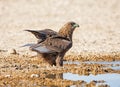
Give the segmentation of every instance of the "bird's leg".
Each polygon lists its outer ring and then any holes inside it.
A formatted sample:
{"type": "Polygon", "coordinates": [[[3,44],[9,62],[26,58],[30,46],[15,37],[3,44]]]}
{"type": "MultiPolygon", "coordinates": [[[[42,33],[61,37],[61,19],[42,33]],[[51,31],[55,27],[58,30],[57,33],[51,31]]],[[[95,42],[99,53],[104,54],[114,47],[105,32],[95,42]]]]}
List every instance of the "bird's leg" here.
{"type": "Polygon", "coordinates": [[[61,67],[59,66],[63,66],[63,55],[58,55],[58,57],[56,59],[56,66],[61,67]]]}
{"type": "Polygon", "coordinates": [[[61,61],[63,61],[60,59],[62,59],[59,55],[56,60],[56,66],[60,67],[61,66],[63,65],[61,61]]]}

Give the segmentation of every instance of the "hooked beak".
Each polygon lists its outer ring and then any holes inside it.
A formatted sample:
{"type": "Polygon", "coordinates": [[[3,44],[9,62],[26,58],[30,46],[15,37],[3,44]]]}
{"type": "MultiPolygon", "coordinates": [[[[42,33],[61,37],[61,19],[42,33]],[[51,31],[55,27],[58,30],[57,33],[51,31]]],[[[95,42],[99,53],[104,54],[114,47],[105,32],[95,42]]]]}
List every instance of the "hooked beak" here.
{"type": "Polygon", "coordinates": [[[80,27],[79,26],[78,24],[74,24],[75,29],[76,27],[80,27]]]}

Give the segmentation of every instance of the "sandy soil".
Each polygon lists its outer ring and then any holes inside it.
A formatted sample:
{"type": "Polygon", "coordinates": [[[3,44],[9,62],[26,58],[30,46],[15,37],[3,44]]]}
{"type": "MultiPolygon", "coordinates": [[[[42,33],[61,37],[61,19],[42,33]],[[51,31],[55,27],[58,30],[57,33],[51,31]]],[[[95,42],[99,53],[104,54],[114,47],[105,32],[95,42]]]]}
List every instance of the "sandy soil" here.
{"type": "MultiPolygon", "coordinates": [[[[63,68],[52,67],[48,65],[35,56],[37,54],[28,50],[30,49],[26,47],[25,48],[21,47],[23,45],[27,43],[36,43],[36,38],[29,33],[24,31],[26,29],[30,29],[39,30],[43,29],[48,28],[58,31],[62,25],[69,21],[73,21],[77,22],[80,26],[80,28],[76,29],[73,36],[73,40],[74,44],[71,50],[69,51],[64,59],[66,61],[83,61],[81,62],[88,61],[116,61],[120,60],[120,4],[120,0],[108,0],[110,1],[102,0],[103,1],[97,0],[58,0],[4,0],[0,0],[0,81],[0,86],[7,86],[27,87],[47,85],[52,86],[64,87],[76,84],[78,87],[83,84],[87,87],[97,87],[97,83],[105,81],[91,81],[89,84],[84,81],[74,81],[62,79],[62,75],[60,74],[67,72],[76,73],[80,75],[89,75],[91,72],[93,75],[107,73],[116,73],[120,74],[120,70],[114,70],[110,68],[102,68],[109,65],[99,64],[82,64],[78,65],[74,64],[64,64],[63,68]],[[48,76],[52,73],[52,79],[48,76]],[[80,67],[85,67],[83,68],[80,67]],[[53,79],[54,76],[54,81],[53,79]]],[[[110,85],[103,84],[99,87],[107,87],[110,85]]]]}
{"type": "Polygon", "coordinates": [[[8,50],[13,48],[20,52],[20,53],[24,53],[28,51],[28,48],[21,48],[19,47],[27,43],[32,43],[36,42],[36,38],[29,33],[22,30],[27,29],[33,29],[38,30],[48,28],[50,28],[56,31],[58,31],[62,25],[69,21],[73,21],[77,22],[80,26],[80,28],[75,30],[73,38],[74,40],[74,45],[72,49],[70,50],[68,54],[74,53],[77,54],[81,54],[81,52],[86,52],[84,53],[91,52],[99,53],[101,52],[105,53],[114,52],[120,52],[120,28],[119,30],[120,24],[120,11],[119,13],[120,4],[119,6],[120,1],[118,0],[112,0],[108,1],[104,0],[100,1],[91,0],[93,1],[85,0],[87,1],[71,0],[58,0],[60,1],[55,0],[51,1],[47,0],[39,0],[41,1],[35,0],[13,0],[0,0],[0,39],[1,37],[0,44],[0,50],[8,50]]]}

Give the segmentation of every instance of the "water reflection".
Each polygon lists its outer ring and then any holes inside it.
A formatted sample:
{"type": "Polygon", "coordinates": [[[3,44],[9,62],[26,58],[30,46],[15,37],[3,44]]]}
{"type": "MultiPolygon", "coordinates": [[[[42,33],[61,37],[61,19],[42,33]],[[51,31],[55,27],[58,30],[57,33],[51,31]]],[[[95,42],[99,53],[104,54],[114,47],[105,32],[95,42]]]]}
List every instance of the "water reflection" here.
{"type": "MultiPolygon", "coordinates": [[[[93,85],[95,87],[99,84],[96,83],[98,82],[93,80],[97,80],[93,78],[95,77],[92,78],[90,74],[90,76],[86,76],[84,75],[80,76],[77,74],[68,73],[64,73],[50,74],[47,73],[45,77],[45,78],[52,79],[54,83],[50,83],[52,84],[50,85],[51,84],[42,86],[40,87],[85,87],[91,85],[93,85]],[[91,77],[91,80],[87,81],[85,81],[89,78],[91,77]]],[[[102,79],[97,79],[100,80],[102,79]]]]}
{"type": "MultiPolygon", "coordinates": [[[[46,77],[47,78],[55,80],[59,80],[60,81],[64,80],[66,81],[66,82],[68,81],[66,80],[75,82],[79,81],[82,82],[78,84],[78,83],[72,85],[71,83],[70,85],[65,83],[64,82],[64,81],[63,82],[64,85],[61,86],[61,85],[52,86],[54,85],[50,86],[41,86],[44,87],[86,87],[86,85],[90,84],[90,86],[92,82],[95,82],[95,87],[97,87],[97,85],[101,85],[102,83],[102,85],[106,84],[110,86],[111,87],[120,87],[120,82],[119,84],[120,78],[120,74],[114,73],[102,74],[94,75],[90,74],[89,76],[81,75],[69,73],[60,73],[56,74],[47,74],[46,77]]],[[[60,83],[63,84],[61,82],[58,83],[60,83]]],[[[106,87],[108,87],[107,85],[106,87]]]]}
{"type": "Polygon", "coordinates": [[[106,84],[110,85],[110,87],[120,87],[120,81],[119,83],[120,79],[120,74],[115,74],[117,73],[112,74],[108,73],[110,74],[106,74],[92,75],[92,74],[88,76],[84,76],[84,75],[79,76],[78,74],[66,73],[63,74],[64,79],[70,80],[74,81],[83,80],[88,83],[89,83],[94,80],[98,81],[99,80],[104,80],[106,84]]]}
{"type": "MultiPolygon", "coordinates": [[[[58,83],[54,85],[50,86],[44,86],[47,87],[94,87],[92,86],[96,87],[100,86],[101,87],[120,87],[120,82],[119,84],[120,78],[120,74],[115,73],[99,74],[97,73],[93,75],[93,73],[85,74],[82,73],[80,74],[79,75],[80,71],[79,69],[79,72],[74,73],[74,75],[72,71],[70,71],[67,73],[62,73],[50,74],[46,74],[45,78],[53,79],[53,80],[57,82],[58,79],[58,83]]],[[[120,61],[108,62],[82,62],[74,61],[76,62],[70,61],[66,62],[63,63],[65,64],[70,64],[68,65],[75,64],[79,66],[81,64],[88,64],[88,67],[90,63],[95,64],[103,64],[106,66],[102,68],[107,68],[105,69],[110,68],[116,70],[120,70],[120,61]]],[[[91,71],[90,71],[91,73],[94,69],[91,71]]],[[[95,71],[97,69],[96,67],[95,71]]],[[[83,69],[82,71],[84,71],[83,69]]]]}

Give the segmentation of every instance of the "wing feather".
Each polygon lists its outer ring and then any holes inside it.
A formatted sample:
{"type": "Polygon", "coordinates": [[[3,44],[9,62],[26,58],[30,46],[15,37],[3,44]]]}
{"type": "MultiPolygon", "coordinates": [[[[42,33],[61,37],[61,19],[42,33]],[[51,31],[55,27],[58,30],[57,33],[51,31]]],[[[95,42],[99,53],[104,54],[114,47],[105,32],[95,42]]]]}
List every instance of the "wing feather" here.
{"type": "Polygon", "coordinates": [[[32,46],[29,48],[33,51],[36,51],[40,53],[50,53],[59,52],[63,52],[69,49],[70,47],[71,49],[72,43],[72,42],[68,40],[59,38],[47,38],[45,41],[39,44],[37,44],[33,46],[32,46]]]}

